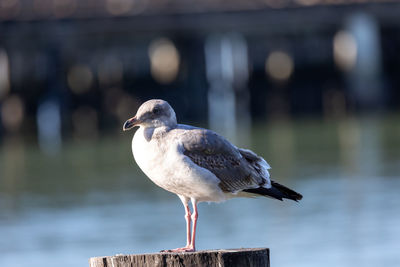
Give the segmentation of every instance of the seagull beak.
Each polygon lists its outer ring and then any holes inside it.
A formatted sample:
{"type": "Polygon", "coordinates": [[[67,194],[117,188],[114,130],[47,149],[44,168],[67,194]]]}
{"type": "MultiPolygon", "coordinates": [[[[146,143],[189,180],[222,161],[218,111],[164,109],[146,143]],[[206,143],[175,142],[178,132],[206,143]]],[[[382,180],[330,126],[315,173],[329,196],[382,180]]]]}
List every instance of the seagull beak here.
{"type": "Polygon", "coordinates": [[[126,121],[123,126],[123,131],[126,131],[131,129],[135,126],[141,122],[135,117],[137,116],[135,116],[131,118],[126,121]]]}

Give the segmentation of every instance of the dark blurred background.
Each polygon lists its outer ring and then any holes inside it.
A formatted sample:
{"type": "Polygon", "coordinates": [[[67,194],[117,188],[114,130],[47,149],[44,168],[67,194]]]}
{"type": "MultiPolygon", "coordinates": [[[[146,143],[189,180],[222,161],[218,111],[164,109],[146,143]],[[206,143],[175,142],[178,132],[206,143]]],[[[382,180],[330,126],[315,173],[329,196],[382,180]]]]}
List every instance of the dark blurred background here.
{"type": "Polygon", "coordinates": [[[299,204],[274,202],[270,200],[238,200],[218,205],[200,205],[199,249],[262,246],[271,247],[272,266],[400,266],[400,227],[399,189],[400,185],[400,52],[400,1],[338,0],[185,1],[177,0],[0,0],[0,255],[0,266],[25,266],[18,258],[39,266],[85,266],[88,257],[121,253],[149,252],[180,246],[184,241],[183,208],[176,197],[159,189],[149,181],[133,162],[130,147],[131,132],[121,133],[122,123],[134,114],[142,102],[152,98],[166,99],[175,109],[179,121],[213,129],[237,144],[250,148],[267,159],[273,168],[272,176],[301,192],[306,197],[299,204]]]}

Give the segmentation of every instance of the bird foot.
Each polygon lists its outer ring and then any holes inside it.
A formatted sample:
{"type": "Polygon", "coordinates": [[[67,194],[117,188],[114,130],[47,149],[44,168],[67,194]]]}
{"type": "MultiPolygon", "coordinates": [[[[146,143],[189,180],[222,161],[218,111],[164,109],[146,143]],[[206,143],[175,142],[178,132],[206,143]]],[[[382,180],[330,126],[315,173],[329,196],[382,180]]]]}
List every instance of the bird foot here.
{"type": "Polygon", "coordinates": [[[163,250],[160,252],[193,252],[196,250],[192,247],[181,247],[183,248],[179,248],[167,250],[163,250]]]}

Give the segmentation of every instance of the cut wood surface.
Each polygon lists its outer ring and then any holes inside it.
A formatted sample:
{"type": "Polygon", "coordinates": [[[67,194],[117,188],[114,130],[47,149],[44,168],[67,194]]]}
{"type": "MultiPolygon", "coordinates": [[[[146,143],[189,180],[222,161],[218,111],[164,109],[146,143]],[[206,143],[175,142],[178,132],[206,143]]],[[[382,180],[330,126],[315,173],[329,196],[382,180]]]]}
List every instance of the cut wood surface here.
{"type": "Polygon", "coordinates": [[[269,248],[242,248],[240,249],[212,250],[208,250],[193,252],[176,253],[174,252],[166,252],[143,254],[121,255],[102,257],[94,257],[89,260],[90,267],[130,267],[134,266],[147,267],[168,267],[199,266],[210,267],[214,266],[223,267],[235,267],[250,266],[257,267],[261,266],[266,267],[270,267],[269,254],[269,248]]]}

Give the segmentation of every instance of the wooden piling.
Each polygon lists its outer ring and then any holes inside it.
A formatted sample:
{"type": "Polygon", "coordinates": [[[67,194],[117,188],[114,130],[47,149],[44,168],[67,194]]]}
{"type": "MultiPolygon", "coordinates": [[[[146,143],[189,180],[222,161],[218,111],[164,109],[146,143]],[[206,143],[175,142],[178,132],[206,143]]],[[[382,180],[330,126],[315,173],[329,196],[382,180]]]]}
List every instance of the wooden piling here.
{"type": "Polygon", "coordinates": [[[207,267],[240,267],[244,266],[257,267],[270,267],[269,248],[242,248],[240,249],[214,250],[208,250],[193,252],[178,253],[164,252],[149,254],[143,254],[121,255],[102,257],[94,257],[89,260],[90,267],[131,267],[135,266],[146,267],[186,267],[190,266],[207,267]]]}

